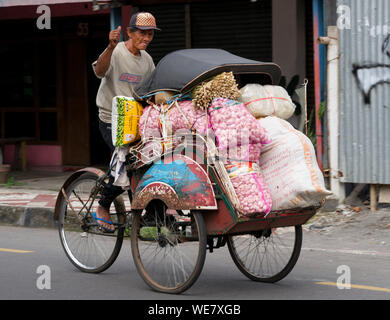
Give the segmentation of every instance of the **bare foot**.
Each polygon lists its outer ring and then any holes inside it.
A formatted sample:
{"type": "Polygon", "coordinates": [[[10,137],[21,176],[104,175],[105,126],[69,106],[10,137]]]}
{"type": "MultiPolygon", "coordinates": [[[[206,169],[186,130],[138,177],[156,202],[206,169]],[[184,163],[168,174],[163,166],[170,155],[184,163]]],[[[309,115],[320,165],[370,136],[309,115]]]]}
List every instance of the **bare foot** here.
{"type": "MultiPolygon", "coordinates": [[[[110,222],[111,220],[112,222],[111,217],[108,210],[103,207],[99,205],[97,208],[96,213],[97,218],[103,219],[110,222]]],[[[110,230],[115,230],[115,229],[114,225],[110,224],[100,220],[96,221],[101,225],[110,230]]]]}

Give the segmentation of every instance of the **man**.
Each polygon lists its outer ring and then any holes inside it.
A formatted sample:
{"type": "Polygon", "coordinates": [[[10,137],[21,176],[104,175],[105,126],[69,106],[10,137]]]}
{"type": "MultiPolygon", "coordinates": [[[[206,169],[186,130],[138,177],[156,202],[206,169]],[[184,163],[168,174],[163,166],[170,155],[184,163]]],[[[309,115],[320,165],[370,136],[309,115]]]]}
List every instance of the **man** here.
{"type": "MultiPolygon", "coordinates": [[[[120,38],[121,27],[119,26],[116,30],[112,30],[109,34],[109,45],[99,57],[92,65],[96,76],[102,80],[98,92],[96,102],[99,109],[99,128],[104,140],[113,153],[115,147],[112,142],[111,133],[111,124],[112,98],[119,95],[128,96],[134,96],[134,91],[133,87],[145,79],[154,70],[155,66],[150,55],[145,51],[152,40],[154,36],[154,30],[161,30],[156,27],[156,21],[152,14],[145,12],[141,12],[134,14],[131,18],[129,28],[126,30],[130,40],[119,42],[120,38]]],[[[113,185],[113,177],[110,177],[110,181],[105,188],[96,213],[96,219],[105,232],[114,232],[115,230],[110,218],[109,211],[110,206],[114,199],[123,192],[122,188],[113,185]]]]}

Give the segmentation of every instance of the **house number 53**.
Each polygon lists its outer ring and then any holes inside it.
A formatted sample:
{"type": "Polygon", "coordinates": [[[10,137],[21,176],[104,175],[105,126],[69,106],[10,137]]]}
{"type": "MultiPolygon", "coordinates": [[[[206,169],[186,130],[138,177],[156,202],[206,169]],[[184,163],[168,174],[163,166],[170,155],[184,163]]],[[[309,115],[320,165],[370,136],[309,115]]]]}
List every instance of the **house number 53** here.
{"type": "Polygon", "coordinates": [[[88,28],[88,23],[80,22],[79,24],[78,22],[77,31],[77,36],[87,36],[89,31],[88,28]]]}

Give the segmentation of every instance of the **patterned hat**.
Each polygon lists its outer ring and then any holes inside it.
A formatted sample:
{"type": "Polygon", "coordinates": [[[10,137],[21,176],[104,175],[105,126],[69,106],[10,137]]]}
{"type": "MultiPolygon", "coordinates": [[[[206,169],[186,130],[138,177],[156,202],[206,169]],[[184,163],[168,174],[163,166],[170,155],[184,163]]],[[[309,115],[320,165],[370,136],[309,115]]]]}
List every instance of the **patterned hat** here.
{"type": "Polygon", "coordinates": [[[153,15],[147,12],[141,12],[134,14],[131,18],[129,28],[135,28],[143,30],[152,30],[150,29],[158,30],[162,30],[156,27],[156,21],[153,15]]]}

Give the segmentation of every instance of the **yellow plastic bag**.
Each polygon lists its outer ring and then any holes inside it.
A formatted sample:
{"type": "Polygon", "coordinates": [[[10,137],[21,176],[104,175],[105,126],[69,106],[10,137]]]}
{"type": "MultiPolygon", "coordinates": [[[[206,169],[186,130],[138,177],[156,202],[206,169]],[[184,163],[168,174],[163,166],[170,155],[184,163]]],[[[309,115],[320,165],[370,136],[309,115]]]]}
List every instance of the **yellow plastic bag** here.
{"type": "Polygon", "coordinates": [[[139,140],[140,139],[139,130],[139,120],[143,113],[143,108],[141,104],[132,98],[119,96],[113,98],[112,111],[112,141],[115,146],[121,146],[129,144],[139,140]]]}

